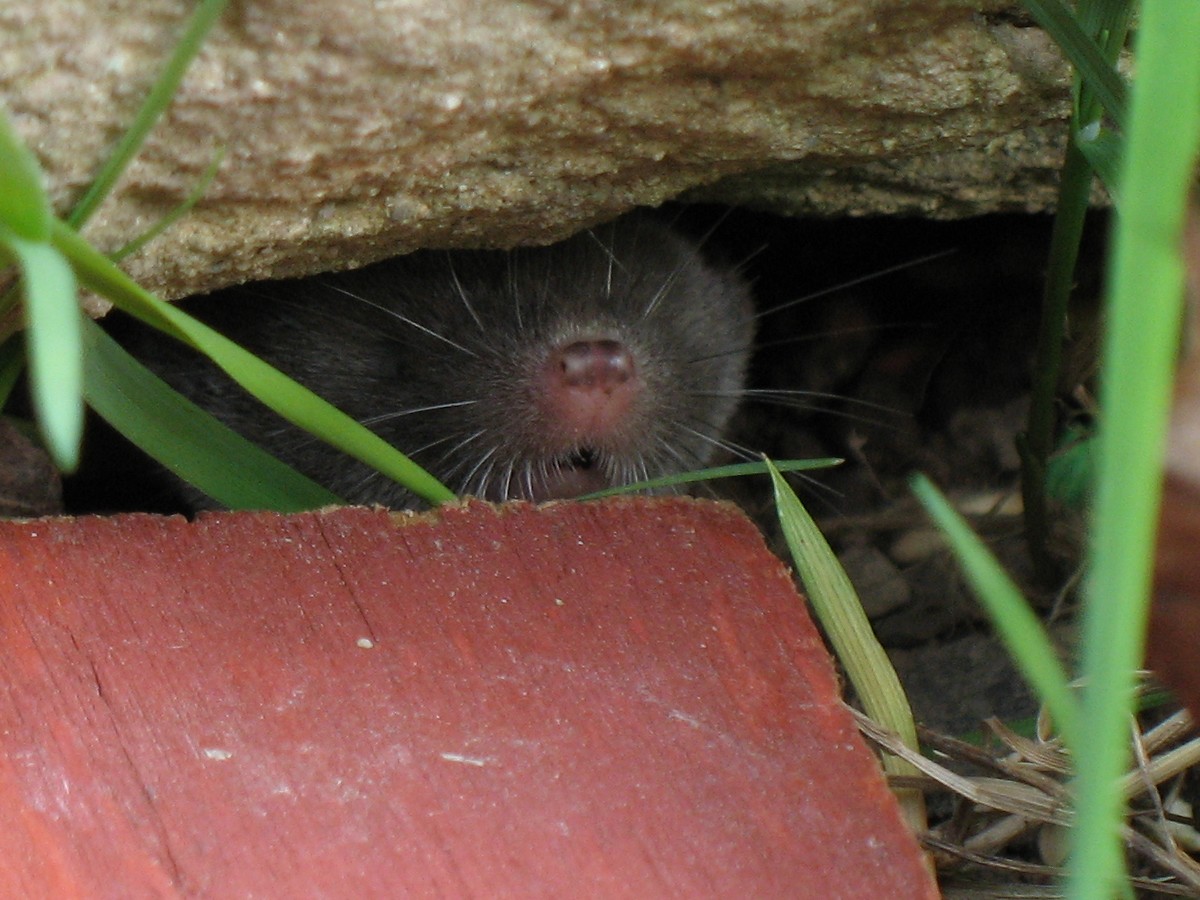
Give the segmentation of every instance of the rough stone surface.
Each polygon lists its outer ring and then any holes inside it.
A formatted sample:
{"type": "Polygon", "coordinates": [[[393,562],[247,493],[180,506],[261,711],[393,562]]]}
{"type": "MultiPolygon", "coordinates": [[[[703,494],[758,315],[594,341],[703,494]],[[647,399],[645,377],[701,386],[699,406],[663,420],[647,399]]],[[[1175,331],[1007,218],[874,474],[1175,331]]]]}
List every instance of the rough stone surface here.
{"type": "MultiPolygon", "coordinates": [[[[999,0],[626,0],[492,0],[309,0],[248,0],[231,5],[192,66],[171,109],[86,233],[102,248],[115,248],[184,199],[220,147],[227,151],[219,175],[193,214],[125,264],[132,275],[170,297],[253,278],[351,266],[422,246],[510,245],[554,240],[637,205],[656,205],[683,192],[794,212],[961,214],[1047,206],[1067,99],[1065,70],[1045,36],[1014,17],[999,0]]],[[[138,107],[195,3],[182,0],[14,0],[0,5],[0,93],[18,131],[38,154],[59,211],[69,208],[138,107]]]]}

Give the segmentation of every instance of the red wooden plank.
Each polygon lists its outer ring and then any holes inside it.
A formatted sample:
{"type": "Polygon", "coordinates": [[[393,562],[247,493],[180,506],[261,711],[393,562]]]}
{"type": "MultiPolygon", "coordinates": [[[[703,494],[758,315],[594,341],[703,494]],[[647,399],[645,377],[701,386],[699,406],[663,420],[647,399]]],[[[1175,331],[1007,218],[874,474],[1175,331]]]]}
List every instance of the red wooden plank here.
{"type": "Polygon", "coordinates": [[[937,894],[872,760],[840,705],[829,660],[787,577],[750,524],[730,507],[686,500],[492,508],[478,503],[419,518],[351,508],[297,516],[213,514],[194,522],[152,516],[0,523],[0,747],[0,896],[584,896],[923,897],[937,894]]]}
{"type": "Polygon", "coordinates": [[[1168,472],[1165,478],[1159,522],[1155,575],[1155,594],[1149,620],[1147,639],[1147,661],[1188,707],[1194,716],[1200,716],[1200,663],[1195,652],[1200,634],[1200,482],[1175,472],[1168,472]]]}

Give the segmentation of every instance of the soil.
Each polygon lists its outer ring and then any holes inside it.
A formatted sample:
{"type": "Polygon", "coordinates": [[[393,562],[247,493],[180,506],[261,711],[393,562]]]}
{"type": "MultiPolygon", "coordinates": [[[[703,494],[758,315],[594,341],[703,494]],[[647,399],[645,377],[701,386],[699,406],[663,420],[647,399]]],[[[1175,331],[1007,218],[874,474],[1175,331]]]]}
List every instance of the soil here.
{"type": "MultiPolygon", "coordinates": [[[[1070,643],[1069,612],[1082,532],[1076,514],[1056,509],[1049,578],[1035,577],[1024,537],[1016,437],[1025,429],[1051,218],[1040,216],[995,216],[956,222],[874,220],[825,222],[788,220],[735,211],[722,220],[712,240],[754,279],[762,311],[753,388],[809,392],[786,400],[766,399],[746,404],[737,423],[736,442],[777,459],[838,457],[845,463],[792,481],[855,583],[879,636],[892,657],[921,723],[953,735],[975,731],[987,715],[1011,721],[1034,716],[1037,705],[988,628],[980,606],[907,486],[912,473],[923,472],[965,512],[1030,600],[1057,622],[1057,634],[1070,643]]],[[[1088,230],[1081,263],[1062,393],[1062,415],[1085,415],[1105,222],[1099,214],[1088,230]]],[[[725,490],[756,517],[777,550],[784,552],[766,479],[744,480],[725,490]]]]}

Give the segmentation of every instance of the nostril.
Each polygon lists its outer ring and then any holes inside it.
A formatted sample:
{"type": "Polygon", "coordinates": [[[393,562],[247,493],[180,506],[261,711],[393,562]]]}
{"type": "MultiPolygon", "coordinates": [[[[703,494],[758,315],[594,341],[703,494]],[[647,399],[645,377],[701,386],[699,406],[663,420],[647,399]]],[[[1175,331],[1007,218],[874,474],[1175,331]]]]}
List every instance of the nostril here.
{"type": "Polygon", "coordinates": [[[632,414],[641,391],[640,374],[630,346],[622,341],[609,339],[590,339],[570,342],[551,349],[534,382],[535,400],[540,412],[547,450],[559,454],[580,446],[609,446],[615,436],[628,431],[632,414]]]}
{"type": "Polygon", "coordinates": [[[628,381],[634,376],[634,361],[629,349],[621,342],[613,340],[590,340],[575,342],[561,349],[558,354],[564,384],[573,388],[591,388],[603,390],[611,390],[628,381]]]}

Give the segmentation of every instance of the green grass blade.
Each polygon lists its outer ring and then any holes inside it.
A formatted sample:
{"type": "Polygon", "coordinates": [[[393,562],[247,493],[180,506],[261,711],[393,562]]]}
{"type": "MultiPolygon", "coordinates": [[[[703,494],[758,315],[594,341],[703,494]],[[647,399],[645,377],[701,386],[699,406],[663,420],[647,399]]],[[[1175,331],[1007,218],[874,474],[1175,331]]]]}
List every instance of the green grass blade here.
{"type": "Polygon", "coordinates": [[[1120,162],[1123,151],[1123,141],[1119,134],[1108,129],[1096,128],[1094,123],[1075,135],[1075,143],[1093,171],[1101,180],[1116,206],[1120,205],[1119,187],[1120,162]]]}
{"type": "Polygon", "coordinates": [[[41,171],[36,159],[15,132],[4,108],[0,105],[0,223],[21,239],[32,242],[44,242],[50,238],[52,211],[41,181],[41,171]]]}
{"type": "Polygon", "coordinates": [[[1083,620],[1084,721],[1089,740],[1078,751],[1078,823],[1072,833],[1073,853],[1068,895],[1079,900],[1113,896],[1122,882],[1123,860],[1118,828],[1124,805],[1116,784],[1128,758],[1128,717],[1132,704],[1135,670],[1141,662],[1152,568],[1154,538],[1161,487],[1161,471],[1179,329],[1184,276],[1180,240],[1200,135],[1200,3],[1175,0],[1147,0],[1142,6],[1135,51],[1137,76],[1132,89],[1124,166],[1121,178],[1123,201],[1114,236],[1102,388],[1098,479],[1083,620]]]}
{"type": "Polygon", "coordinates": [[[339,498],[250,443],[179,394],[134,359],[94,322],[86,321],[85,338],[88,347],[85,387],[87,403],[105,420],[152,457],[220,503],[231,508],[270,509],[284,512],[299,511],[339,503],[339,498]]]}
{"type": "Polygon", "coordinates": [[[384,440],[285,375],[209,327],[144,290],[102,254],[95,250],[77,233],[60,222],[54,222],[54,243],[73,263],[81,283],[112,301],[117,307],[204,353],[246,390],[284,418],[404,485],[418,496],[435,505],[455,499],[452,492],[384,440]]]}
{"type": "MultiPolygon", "coordinates": [[[[1085,34],[1093,38],[1112,75],[1121,85],[1126,84],[1115,67],[1125,46],[1136,0],[1076,0],[1076,16],[1080,27],[1085,34]]],[[[1077,131],[1101,120],[1103,104],[1089,72],[1084,76],[1076,69],[1076,107],[1073,125],[1077,131]]],[[[1123,132],[1128,124],[1128,90],[1122,99],[1124,112],[1121,116],[1111,116],[1119,131],[1123,132]]]]}
{"type": "Polygon", "coordinates": [[[811,602],[868,715],[896,732],[911,746],[917,747],[916,730],[906,698],[890,661],[876,639],[849,580],[828,544],[791,488],[776,469],[771,467],[777,510],[786,541],[811,602]]]}
{"type": "Polygon", "coordinates": [[[1073,13],[1059,0],[1024,0],[1024,4],[1038,23],[1055,41],[1112,120],[1123,130],[1126,124],[1126,85],[1094,40],[1090,38],[1073,13]]]}
{"type": "Polygon", "coordinates": [[[1067,311],[1085,215],[1089,205],[1094,173],[1098,173],[1112,190],[1118,187],[1118,173],[1114,171],[1112,156],[1121,146],[1100,129],[1101,97],[1106,97],[1112,119],[1122,125],[1126,120],[1124,94],[1115,96],[1104,87],[1110,77],[1109,89],[1124,85],[1114,68],[1128,27],[1131,3],[1126,0],[1079,0],[1076,19],[1058,0],[1027,0],[1026,4],[1077,65],[1072,133],[1062,170],[1044,292],[1034,372],[1035,376],[1027,429],[1017,442],[1022,464],[1022,493],[1025,505],[1026,539],[1039,579],[1048,581],[1054,568],[1045,549],[1049,531],[1049,516],[1044,481],[1048,458],[1054,442],[1058,388],[1067,311]],[[1071,52],[1071,46],[1084,47],[1090,62],[1071,52]]]}
{"type": "Polygon", "coordinates": [[[1096,441],[1092,432],[1077,425],[1068,430],[1058,448],[1050,459],[1046,472],[1046,488],[1048,495],[1069,509],[1076,510],[1086,509],[1094,493],[1096,461],[1096,441]]]}
{"type": "Polygon", "coordinates": [[[69,472],[77,468],[83,429],[82,381],[83,377],[83,350],[81,342],[81,324],[83,317],[78,305],[74,274],[64,257],[49,243],[27,241],[14,235],[0,234],[0,244],[6,245],[17,259],[21,270],[21,285],[26,307],[26,350],[29,363],[32,395],[41,435],[52,458],[61,470],[69,472]]]}
{"type": "Polygon", "coordinates": [[[135,253],[160,235],[190,211],[202,197],[215,178],[225,155],[225,151],[222,147],[216,154],[189,195],[182,202],[143,233],[112,253],[108,254],[109,258],[115,262],[135,253]]]}
{"type": "MultiPolygon", "coordinates": [[[[768,474],[770,470],[765,462],[753,462],[728,465],[672,475],[614,487],[580,496],[578,500],[591,500],[649,490],[675,487],[686,484],[711,481],[726,478],[768,474]]],[[[834,458],[772,461],[772,465],[780,472],[808,471],[840,465],[844,460],[834,458]]]]}
{"type": "Polygon", "coordinates": [[[1039,578],[1047,582],[1053,567],[1046,550],[1050,526],[1044,479],[1049,456],[1053,448],[1058,406],[1058,394],[1067,312],[1094,174],[1078,145],[1073,140],[1067,147],[1060,183],[1044,285],[1034,368],[1034,380],[1026,432],[1018,440],[1022,469],[1021,487],[1025,508],[1026,541],[1039,578]]]}
{"type": "Polygon", "coordinates": [[[139,150],[149,132],[170,103],[192,60],[199,50],[212,26],[225,9],[229,0],[200,0],[185,28],[184,33],[132,123],[122,136],[116,147],[88,189],[67,217],[67,223],[76,229],[82,225],[111,191],[124,169],[139,150]]]}
{"type": "Polygon", "coordinates": [[[1070,692],[1068,676],[1038,618],[1025,601],[1021,593],[983,543],[926,477],[915,476],[911,488],[948,540],[976,593],[986,607],[1010,654],[1027,680],[1035,689],[1049,709],[1069,748],[1075,749],[1083,740],[1077,703],[1070,692]]]}
{"type": "MultiPolygon", "coordinates": [[[[848,577],[814,522],[775,466],[767,459],[765,463],[771,474],[779,520],[794,563],[818,618],[868,716],[898,734],[905,744],[915,750],[919,747],[915,725],[909,704],[892,664],[874,634],[848,577]]],[[[920,832],[927,828],[923,801],[919,792],[897,792],[910,825],[920,832]]],[[[917,773],[908,763],[888,755],[884,760],[884,769],[890,773],[909,775],[917,773]]]]}
{"type": "Polygon", "coordinates": [[[1077,16],[1080,26],[1086,34],[1095,35],[1101,51],[1110,64],[1116,60],[1119,53],[1124,46],[1130,20],[1137,3],[1132,0],[1077,0],[1077,16]]]}

